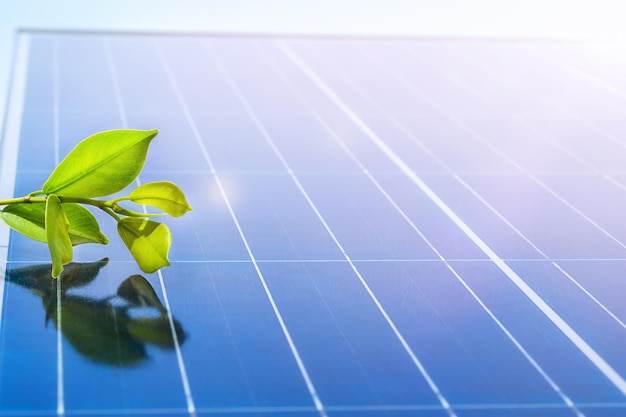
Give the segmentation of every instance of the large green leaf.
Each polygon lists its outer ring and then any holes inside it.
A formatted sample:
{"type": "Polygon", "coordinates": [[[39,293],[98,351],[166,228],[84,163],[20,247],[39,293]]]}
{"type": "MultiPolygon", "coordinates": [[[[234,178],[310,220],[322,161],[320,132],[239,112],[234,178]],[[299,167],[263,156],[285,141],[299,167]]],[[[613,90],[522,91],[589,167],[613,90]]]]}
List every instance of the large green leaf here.
{"type": "Polygon", "coordinates": [[[156,130],[112,130],[94,134],[81,142],[62,160],[44,184],[42,189],[44,193],[76,197],[90,198],[110,195],[121,190],[130,184],[137,176],[143,167],[150,141],[158,134],[156,130]]]}
{"type": "Polygon", "coordinates": [[[142,271],[148,273],[152,273],[164,266],[169,266],[168,254],[171,243],[171,234],[166,225],[153,221],[137,218],[128,217],[120,220],[117,227],[119,235],[137,262],[142,271]]]}
{"type": "Polygon", "coordinates": [[[46,201],[45,220],[45,230],[49,249],[52,261],[52,275],[55,279],[63,272],[63,265],[68,263],[72,260],[73,254],[72,244],[69,235],[69,223],[59,199],[56,195],[49,195],[46,201]]]}
{"type": "MultiPolygon", "coordinates": [[[[6,206],[0,213],[0,218],[9,226],[18,232],[32,239],[42,242],[47,242],[45,227],[45,203],[25,203],[21,204],[14,204],[6,206]]],[[[62,205],[68,220],[70,224],[69,229],[69,234],[73,246],[85,243],[93,243],[106,244],[109,242],[106,236],[100,232],[99,225],[94,215],[87,209],[81,205],[76,203],[63,203],[62,205]]]]}
{"type": "Polygon", "coordinates": [[[160,209],[174,217],[180,217],[192,209],[187,202],[184,194],[176,184],[166,181],[158,181],[144,184],[138,187],[131,192],[129,199],[135,203],[152,206],[160,209]]]}

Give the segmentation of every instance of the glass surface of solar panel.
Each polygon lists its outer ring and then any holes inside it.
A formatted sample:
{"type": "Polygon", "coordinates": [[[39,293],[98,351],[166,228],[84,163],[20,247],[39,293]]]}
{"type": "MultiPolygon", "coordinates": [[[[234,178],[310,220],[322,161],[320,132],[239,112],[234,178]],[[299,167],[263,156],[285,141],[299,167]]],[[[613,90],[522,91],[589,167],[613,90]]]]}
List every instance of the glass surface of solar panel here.
{"type": "Polygon", "coordinates": [[[618,416],[626,414],[626,320],[624,268],[626,237],[623,218],[626,206],[625,46],[599,43],[350,38],[138,35],[23,31],[18,42],[23,85],[10,97],[19,135],[2,139],[18,143],[14,193],[18,197],[38,188],[61,158],[83,138],[97,131],[118,128],[159,129],[139,181],[173,180],[185,191],[194,210],[181,219],[165,219],[174,236],[170,267],[145,276],[145,286],[155,290],[161,307],[139,305],[128,292],[129,278],[141,273],[116,237],[115,225],[98,214],[111,245],[75,247],[80,271],[56,283],[49,280],[48,248],[13,232],[5,243],[7,262],[0,326],[0,415],[31,415],[434,416],[618,416]]]}

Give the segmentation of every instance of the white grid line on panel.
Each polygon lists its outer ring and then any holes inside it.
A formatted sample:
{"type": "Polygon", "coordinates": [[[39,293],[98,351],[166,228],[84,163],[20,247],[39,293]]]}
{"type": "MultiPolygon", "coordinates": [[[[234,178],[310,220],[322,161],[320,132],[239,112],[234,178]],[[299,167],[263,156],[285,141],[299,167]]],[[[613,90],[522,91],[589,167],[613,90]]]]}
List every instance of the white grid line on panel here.
{"type": "MultiPolygon", "coordinates": [[[[484,205],[513,230],[544,258],[549,261],[568,279],[623,328],[626,328],[626,324],[620,319],[604,304],[587,290],[558,264],[556,259],[552,259],[542,250],[538,247],[523,233],[507,219],[495,208],[457,174],[453,174],[454,178],[459,182],[478,199],[484,205]]],[[[454,83],[487,102],[494,104],[484,94],[469,85],[463,80],[457,76],[450,77],[448,73],[447,77],[454,83]]],[[[521,123],[533,129],[535,128],[528,122],[521,118],[518,118],[521,123]]],[[[422,60],[426,63],[441,70],[440,66],[428,60],[422,60]]],[[[602,174],[600,170],[589,164],[591,168],[602,174]]],[[[489,76],[497,76],[496,72],[490,72],[489,76]]],[[[534,176],[527,171],[524,171],[528,176],[534,176]]],[[[413,51],[409,50],[412,55],[417,57],[413,51]]],[[[608,177],[604,173],[603,176],[608,177]]],[[[577,160],[580,157],[576,156],[577,160]]],[[[616,181],[609,177],[607,178],[616,181]]]]}
{"type": "Polygon", "coordinates": [[[527,46],[521,44],[517,44],[516,47],[525,52],[530,56],[536,59],[539,59],[551,64],[555,67],[580,79],[610,94],[620,98],[626,100],[626,93],[613,85],[602,80],[584,70],[575,67],[557,58],[547,55],[527,46]]]}
{"type": "MultiPolygon", "coordinates": [[[[492,259],[502,262],[502,269],[513,281],[559,328],[605,375],[620,391],[626,395],[626,382],[619,373],[614,370],[588,343],[520,277],[489,248],[468,226],[462,223],[476,238],[476,243],[480,242],[495,257],[492,259]]],[[[374,59],[377,63],[412,92],[425,100],[445,116],[458,125],[471,135],[489,147],[519,169],[522,173],[526,173],[520,165],[502,152],[468,125],[450,113],[439,103],[411,83],[386,64],[375,58],[374,59]]],[[[626,248],[624,244],[577,209],[537,178],[527,174],[532,179],[540,186],[564,203],[583,218],[621,246],[626,248]]]]}
{"type": "Polygon", "coordinates": [[[385,154],[436,204],[494,263],[562,332],[620,391],[626,395],[626,381],[549,305],[476,234],[430,187],[419,178],[407,164],[344,102],[286,43],[279,41],[279,46],[314,84],[332,100],[380,149],[385,154]]]}
{"type": "Polygon", "coordinates": [[[524,167],[512,158],[503,152],[473,128],[453,114],[449,113],[447,109],[426,93],[414,85],[387,64],[376,57],[369,56],[374,61],[401,84],[414,94],[424,100],[443,115],[461,128],[471,136],[488,147],[530,179],[593,226],[603,234],[626,250],[626,244],[622,242],[612,234],[569,202],[541,180],[524,169],[524,167]]]}
{"type": "Polygon", "coordinates": [[[60,100],[60,62],[59,41],[56,37],[52,39],[52,97],[53,101],[52,105],[53,117],[53,128],[54,150],[54,166],[58,165],[60,160],[60,137],[59,122],[60,100]]]}
{"type": "MultiPolygon", "coordinates": [[[[412,48],[407,47],[402,49],[425,64],[440,71],[444,77],[468,92],[472,95],[491,105],[496,109],[499,109],[492,99],[474,86],[467,83],[463,80],[461,75],[452,72],[452,70],[445,68],[429,59],[423,58],[416,53],[412,48]]],[[[621,184],[574,152],[570,149],[553,140],[550,136],[542,132],[522,116],[503,113],[503,115],[507,116],[529,129],[542,136],[548,143],[562,152],[570,156],[591,170],[613,182],[621,188],[626,189],[626,186],[621,184]]],[[[566,117],[573,117],[560,106],[540,98],[540,101],[566,117]]],[[[490,77],[496,77],[502,80],[505,79],[497,72],[491,70],[493,69],[482,66],[481,69],[488,73],[490,77]]],[[[535,174],[541,176],[542,172],[525,169],[524,172],[530,175],[535,174]]],[[[538,97],[537,93],[532,95],[538,97]]],[[[560,174],[564,171],[557,171],[560,174]]],[[[527,93],[526,88],[523,93],[527,93]]],[[[456,173],[463,174],[461,171],[456,173]]],[[[584,173],[587,171],[577,172],[584,173]]],[[[474,65],[481,65],[475,63],[474,65]]],[[[523,89],[517,88],[521,91],[523,89]]]]}
{"type": "MultiPolygon", "coordinates": [[[[625,262],[626,258],[551,258],[547,259],[541,258],[503,258],[501,259],[506,262],[612,262],[625,262]]],[[[346,259],[312,259],[302,258],[300,259],[256,259],[257,263],[327,263],[347,263],[346,259]]],[[[417,259],[413,258],[401,259],[373,259],[351,258],[353,262],[372,263],[416,263],[414,262],[424,263],[441,262],[439,258],[427,259],[417,259]]],[[[202,259],[198,260],[173,260],[172,263],[184,264],[213,263],[251,263],[251,259],[241,259],[237,260],[227,259],[217,259],[209,260],[202,259]]],[[[447,262],[452,263],[475,262],[493,262],[487,258],[446,258],[447,262]]],[[[27,265],[49,263],[49,259],[38,260],[18,261],[13,260],[7,263],[15,265],[22,264],[27,265]]],[[[109,260],[109,263],[134,263],[134,261],[121,261],[109,260]]]]}
{"type": "MultiPolygon", "coordinates": [[[[523,85],[518,81],[510,77],[501,75],[507,71],[494,71],[492,67],[482,65],[480,62],[473,63],[491,77],[494,77],[505,81],[519,92],[531,96],[555,110],[570,122],[581,124],[593,130],[619,146],[626,148],[626,144],[605,132],[598,126],[594,123],[584,120],[582,116],[578,115],[574,116],[561,105],[548,100],[535,90],[533,86],[527,84],[523,85]]],[[[516,114],[513,119],[541,136],[552,145],[573,158],[588,168],[620,188],[626,191],[626,186],[611,176],[620,173],[614,172],[609,172],[602,170],[593,164],[589,162],[582,156],[554,140],[550,135],[543,132],[524,117],[516,114]]],[[[493,104],[491,99],[487,97],[480,91],[463,80],[461,75],[445,71],[446,77],[459,86],[484,101],[493,104]]],[[[432,61],[421,58],[415,51],[407,47],[403,49],[422,62],[442,70],[441,65],[433,63],[432,61]]],[[[539,171],[525,170],[528,175],[535,175],[550,174],[550,172],[543,172],[539,171]]],[[[558,175],[569,174],[566,172],[558,171],[558,175]]]]}
{"type": "MultiPolygon", "coordinates": [[[[0,142],[1,159],[0,166],[0,196],[14,196],[19,143],[20,139],[21,121],[24,105],[31,36],[23,33],[16,37],[14,64],[12,70],[6,117],[0,142]]],[[[0,325],[2,324],[2,320],[6,266],[8,258],[8,248],[10,236],[9,227],[0,227],[0,325]]]]}
{"type": "Polygon", "coordinates": [[[161,290],[162,293],[167,314],[168,321],[174,344],[176,356],[186,401],[187,405],[187,411],[192,417],[196,415],[196,408],[191,389],[180,345],[180,342],[177,334],[167,291],[165,285],[163,275],[161,270],[158,270],[157,273],[161,290]]]}
{"type": "MultiPolygon", "coordinates": [[[[450,416],[456,416],[449,403],[441,392],[438,387],[393,321],[374,293],[364,279],[356,266],[314,203],[271,137],[233,78],[220,60],[212,54],[213,59],[220,72],[238,99],[245,108],[249,116],[281,162],[297,187],[327,232],[343,255],[353,271],[370,297],[415,365],[427,382],[432,391],[437,397],[443,408],[447,411],[450,416]]],[[[367,175],[367,172],[361,164],[360,166],[367,175]]]]}
{"type": "MultiPolygon", "coordinates": [[[[342,73],[338,73],[344,82],[365,100],[378,108],[382,114],[404,134],[414,142],[421,149],[433,158],[461,184],[486,206],[523,239],[544,258],[551,261],[557,269],[561,270],[567,278],[587,295],[602,309],[619,324],[624,328],[624,322],[617,317],[613,312],[589,292],[577,281],[569,274],[564,271],[556,262],[563,259],[552,259],[546,254],[529,239],[516,227],[511,223],[459,176],[459,172],[455,172],[449,166],[427,147],[400,122],[386,111],[373,99],[351,80],[342,73]]],[[[446,72],[446,76],[456,83],[462,83],[457,78],[446,72]]],[[[331,66],[326,59],[318,55],[318,56],[327,66],[331,66]]],[[[482,95],[473,88],[470,90],[475,94],[482,95]]],[[[520,261],[523,259],[509,259],[512,260],[520,261]]],[[[462,86],[469,88],[464,83],[462,86]]],[[[437,69],[443,70],[441,67],[437,69]]],[[[577,260],[582,260],[578,257],[577,260]]]]}
{"type": "Polygon", "coordinates": [[[57,330],[56,334],[57,350],[57,406],[56,413],[60,416],[65,415],[65,403],[64,380],[63,355],[62,315],[62,285],[60,277],[56,279],[56,314],[57,330]]]}
{"type": "Polygon", "coordinates": [[[111,49],[110,40],[105,37],[102,41],[107,66],[110,76],[118,112],[123,127],[128,129],[128,124],[125,106],[117,73],[115,60],[111,49]]]}
{"type": "MultiPolygon", "coordinates": [[[[472,64],[480,68],[485,73],[490,77],[494,77],[505,81],[519,92],[523,94],[530,95],[536,99],[549,106],[568,119],[568,122],[580,124],[589,128],[622,148],[626,148],[626,142],[620,140],[613,135],[607,132],[595,123],[588,120],[583,115],[579,114],[574,115],[562,105],[546,99],[542,93],[536,90],[535,86],[528,84],[523,84],[518,80],[508,75],[507,71],[494,71],[492,67],[483,65],[479,60],[472,64]]],[[[462,80],[458,73],[454,80],[458,85],[464,88],[468,88],[467,83],[462,80]]],[[[405,49],[414,56],[420,58],[412,49],[405,49]]],[[[600,171],[607,175],[616,174],[614,172],[600,171]]],[[[528,53],[529,48],[524,48],[519,45],[517,46],[528,53]]],[[[562,149],[567,152],[573,152],[567,148],[563,147],[562,149]]],[[[539,172],[533,172],[536,174],[542,174],[539,172]]],[[[523,117],[519,116],[520,120],[523,117]]],[[[579,158],[583,158],[578,155],[579,158]]]]}
{"type": "MultiPolygon", "coordinates": [[[[161,270],[158,270],[158,277],[167,313],[168,322],[173,341],[182,385],[188,412],[191,416],[195,415],[196,409],[187,374],[186,368],[171,311],[168,295],[161,270]]],[[[108,68],[115,95],[118,110],[123,128],[128,129],[128,124],[127,117],[122,92],[119,83],[115,62],[109,40],[105,38],[102,43],[106,58],[108,68]]],[[[136,181],[138,187],[142,184],[138,176],[136,181]]],[[[146,205],[142,205],[143,212],[147,213],[146,205]]]]}
{"type": "MultiPolygon", "coordinates": [[[[316,411],[314,407],[279,406],[269,407],[234,407],[230,408],[224,407],[200,407],[197,411],[203,414],[218,414],[222,415],[239,414],[280,413],[304,413],[316,411]]],[[[500,410],[504,411],[513,409],[524,410],[557,410],[566,408],[562,403],[502,403],[494,404],[484,403],[482,404],[455,404],[455,408],[462,410],[500,410]]],[[[90,415],[94,416],[103,415],[158,415],[184,412],[184,409],[170,408],[155,408],[153,409],[84,409],[68,410],[66,415],[90,415]]],[[[422,405],[399,405],[390,404],[377,406],[331,406],[327,407],[329,411],[346,412],[373,412],[378,411],[382,412],[409,411],[434,411],[441,410],[440,406],[422,405]]],[[[54,415],[51,411],[43,410],[23,410],[6,412],[0,411],[0,416],[29,416],[54,415]]],[[[602,410],[611,408],[618,409],[626,408],[626,403],[581,403],[580,405],[586,408],[602,410]]]]}
{"type": "MultiPolygon", "coordinates": [[[[62,308],[62,286],[61,281],[62,277],[58,277],[55,281],[56,285],[56,324],[57,370],[57,415],[61,416],[65,414],[64,368],[63,357],[62,308]]],[[[59,43],[58,38],[52,38],[52,84],[53,116],[54,163],[56,167],[59,162],[59,120],[60,98],[60,74],[59,51],[59,43]]]]}
{"type": "Polygon", "coordinates": [[[249,256],[254,266],[255,270],[282,330],[294,358],[317,410],[321,417],[326,417],[326,412],[302,359],[272,295],[245,236],[237,217],[230,203],[229,199],[202,139],[201,135],[197,128],[196,124],[173,72],[159,45],[155,42],[155,49],[180,106],[193,133],[196,141],[206,161],[210,168],[222,196],[249,256]]]}
{"type": "MultiPolygon", "coordinates": [[[[420,235],[435,252],[441,261],[445,264],[448,269],[475,300],[485,312],[513,344],[553,390],[561,397],[566,405],[570,408],[579,416],[583,415],[569,398],[531,355],[489,308],[460,275],[454,268],[416,227],[413,223],[387,194],[381,186],[381,191],[409,223],[413,229],[417,231],[420,235]]],[[[432,156],[445,168],[449,169],[446,164],[433,154],[432,156]]],[[[339,140],[341,140],[333,131],[328,132],[339,140]]],[[[370,97],[363,93],[362,95],[373,102],[370,97]]],[[[424,150],[430,153],[430,149],[424,147],[424,150]]],[[[306,99],[299,94],[302,100],[306,102],[306,99]]],[[[357,86],[353,84],[353,88],[360,90],[357,86]]],[[[371,179],[377,184],[376,180],[372,177],[371,179]]],[[[310,109],[310,104],[306,104],[310,109]]],[[[360,160],[357,164],[361,165],[360,160]]]]}

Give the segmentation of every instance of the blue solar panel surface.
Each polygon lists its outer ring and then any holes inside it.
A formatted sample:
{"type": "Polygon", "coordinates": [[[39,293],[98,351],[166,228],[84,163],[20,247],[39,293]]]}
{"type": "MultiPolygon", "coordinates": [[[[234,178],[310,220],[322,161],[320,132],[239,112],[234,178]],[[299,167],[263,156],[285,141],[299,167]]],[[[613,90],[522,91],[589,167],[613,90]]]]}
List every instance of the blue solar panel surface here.
{"type": "Polygon", "coordinates": [[[0,178],[13,181],[16,197],[38,189],[61,158],[83,138],[98,131],[118,128],[159,129],[139,181],[172,180],[181,186],[194,210],[181,219],[166,220],[174,236],[169,268],[143,275],[117,237],[111,219],[99,218],[113,244],[76,246],[75,260],[58,283],[51,281],[48,248],[13,232],[1,248],[7,261],[0,327],[0,415],[432,416],[622,416],[626,414],[626,273],[626,137],[626,48],[620,44],[549,42],[400,39],[364,39],[141,35],[135,34],[21,32],[10,105],[16,127],[4,130],[4,166],[11,145],[18,152],[14,175],[0,178]],[[153,289],[160,301],[138,302],[131,284],[153,289]]]}

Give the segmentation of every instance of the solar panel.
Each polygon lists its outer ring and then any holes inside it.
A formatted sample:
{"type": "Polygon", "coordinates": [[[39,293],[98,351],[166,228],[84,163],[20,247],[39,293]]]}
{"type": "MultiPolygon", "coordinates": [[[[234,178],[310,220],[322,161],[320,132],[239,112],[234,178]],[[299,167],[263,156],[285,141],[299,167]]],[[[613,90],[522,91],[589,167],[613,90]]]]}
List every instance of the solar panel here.
{"type": "Polygon", "coordinates": [[[479,416],[617,416],[626,413],[625,304],[626,229],[622,220],[626,207],[624,116],[626,50],[621,44],[513,41],[175,35],[24,31],[19,34],[2,151],[1,194],[20,196],[38,188],[61,158],[82,139],[98,131],[117,128],[160,129],[138,181],[172,180],[181,186],[194,210],[181,219],[165,220],[173,232],[172,265],[155,274],[143,274],[116,237],[115,224],[102,217],[103,230],[113,241],[109,246],[81,245],[58,283],[50,279],[48,247],[1,228],[0,261],[7,264],[2,291],[0,346],[0,415],[479,416]]]}

